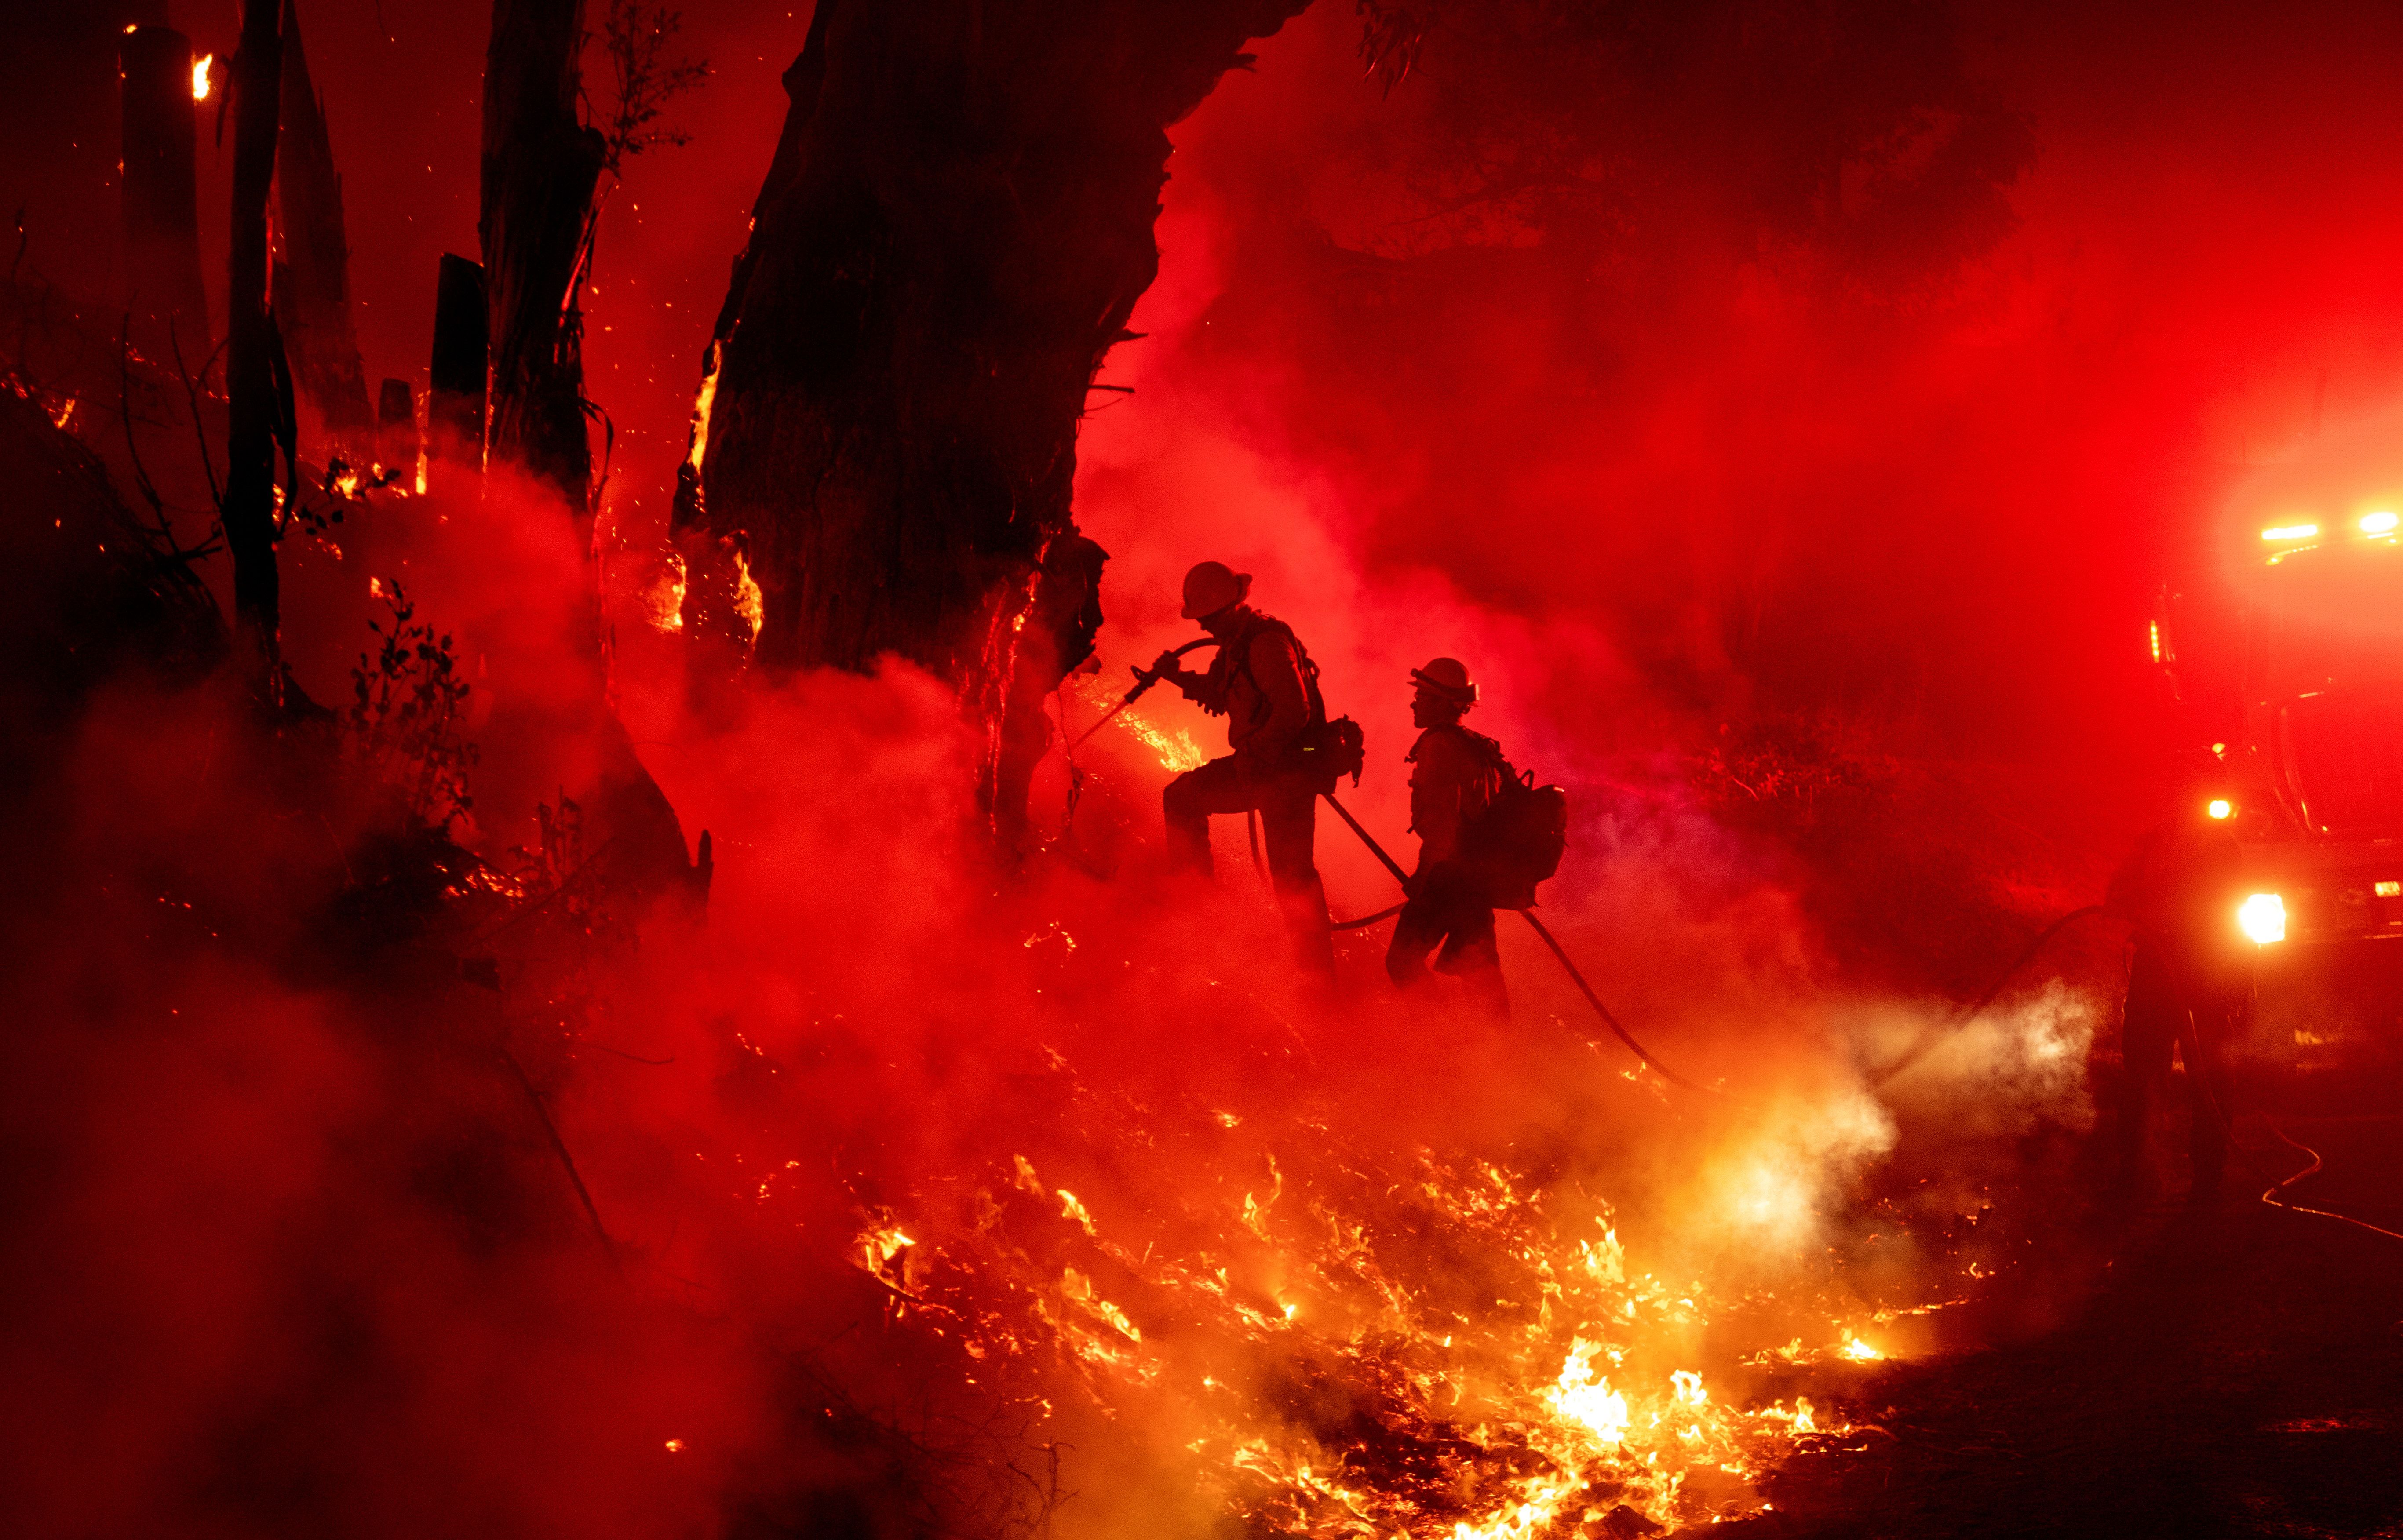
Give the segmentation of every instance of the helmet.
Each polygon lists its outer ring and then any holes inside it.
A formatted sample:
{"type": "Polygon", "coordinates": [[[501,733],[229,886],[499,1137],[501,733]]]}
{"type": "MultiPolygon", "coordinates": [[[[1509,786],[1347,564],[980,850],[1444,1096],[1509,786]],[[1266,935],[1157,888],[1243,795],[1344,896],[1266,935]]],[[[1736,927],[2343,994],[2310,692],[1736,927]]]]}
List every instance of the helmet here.
{"type": "Polygon", "coordinates": [[[1251,575],[1236,573],[1220,562],[1206,561],[1194,565],[1184,578],[1182,617],[1200,621],[1246,598],[1252,580],[1251,575]]]}
{"type": "Polygon", "coordinates": [[[1438,657],[1422,668],[1410,672],[1415,683],[1464,706],[1474,703],[1478,698],[1478,690],[1462,661],[1447,657],[1438,657]]]}

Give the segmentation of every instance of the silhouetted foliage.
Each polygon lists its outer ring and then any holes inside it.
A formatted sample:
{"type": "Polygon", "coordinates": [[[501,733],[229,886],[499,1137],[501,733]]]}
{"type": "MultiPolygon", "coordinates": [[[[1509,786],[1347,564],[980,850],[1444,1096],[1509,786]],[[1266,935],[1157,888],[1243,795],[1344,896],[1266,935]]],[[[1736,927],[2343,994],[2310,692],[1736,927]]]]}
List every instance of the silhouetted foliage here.
{"type": "Polygon", "coordinates": [[[462,733],[465,700],[472,687],[458,674],[450,635],[416,619],[416,610],[398,584],[376,585],[389,609],[387,620],[368,623],[380,642],[372,653],[363,652],[353,673],[354,699],[348,719],[353,755],[396,798],[407,825],[442,831],[473,808],[467,778],[479,752],[462,733]]]}

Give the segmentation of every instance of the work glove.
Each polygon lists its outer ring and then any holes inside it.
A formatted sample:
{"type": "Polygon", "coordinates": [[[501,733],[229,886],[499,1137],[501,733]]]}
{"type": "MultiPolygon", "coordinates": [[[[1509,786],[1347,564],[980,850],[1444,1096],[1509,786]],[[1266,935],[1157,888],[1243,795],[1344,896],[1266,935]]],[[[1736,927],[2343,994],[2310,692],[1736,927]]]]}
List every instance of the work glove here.
{"type": "Polygon", "coordinates": [[[1172,650],[1164,650],[1156,659],[1148,672],[1166,681],[1174,683],[1180,681],[1184,672],[1177,654],[1172,650]]]}

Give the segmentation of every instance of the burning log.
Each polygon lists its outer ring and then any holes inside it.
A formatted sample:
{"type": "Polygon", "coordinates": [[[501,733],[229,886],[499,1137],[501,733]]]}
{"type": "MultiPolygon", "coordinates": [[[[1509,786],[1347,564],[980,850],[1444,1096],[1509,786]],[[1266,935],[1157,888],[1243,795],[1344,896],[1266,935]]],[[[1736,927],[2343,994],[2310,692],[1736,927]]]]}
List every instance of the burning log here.
{"type": "Polygon", "coordinates": [[[604,135],[578,121],[579,54],[585,35],[581,0],[494,0],[484,90],[479,235],[485,264],[491,353],[490,451],[519,464],[557,490],[579,520],[590,519],[590,468],[580,354],[580,322],[568,303],[585,245],[590,205],[607,151],[604,135]]]}
{"type": "Polygon", "coordinates": [[[162,335],[167,325],[180,323],[183,338],[204,354],[210,331],[200,257],[195,173],[197,97],[205,92],[206,74],[197,71],[186,35],[165,26],[137,26],[125,34],[120,44],[123,173],[121,185],[126,302],[134,314],[156,320],[162,335]]]}
{"type": "Polygon", "coordinates": [[[477,262],[446,252],[439,261],[427,405],[426,445],[430,478],[439,485],[452,473],[479,478],[483,461],[487,404],[488,319],[484,269],[477,262]]]}
{"type": "Polygon", "coordinates": [[[221,517],[232,565],[237,643],[244,666],[254,669],[269,699],[280,698],[280,590],[275,550],[278,524],[275,452],[278,437],[285,437],[289,383],[270,304],[268,209],[277,148],[282,44],[277,0],[244,0],[239,49],[232,72],[235,144],[231,201],[227,382],[229,400],[228,465],[221,517]]]}
{"type": "Polygon", "coordinates": [[[741,542],[762,597],[757,655],[771,667],[865,667],[895,651],[948,677],[993,749],[987,783],[1016,784],[998,765],[1009,701],[1040,697],[1077,660],[1073,646],[1021,647],[1042,597],[1047,550],[1070,533],[1076,434],[1097,370],[1158,269],[1152,229],[1169,142],[1163,130],[1197,106],[1250,38],[1274,33],[1299,0],[1224,0],[1172,5],[1110,0],[996,13],[951,0],[869,4],[824,0],[785,83],[791,106],[708,353],[705,395],[676,511],[677,529],[741,542]]]}
{"type": "Polygon", "coordinates": [[[340,179],[335,166],[322,103],[312,86],[294,5],[286,0],[283,14],[283,59],[277,174],[277,241],[283,252],[273,296],[280,327],[289,352],[297,385],[321,413],[328,437],[350,460],[365,461],[375,424],[349,304],[348,262],[340,179]]]}

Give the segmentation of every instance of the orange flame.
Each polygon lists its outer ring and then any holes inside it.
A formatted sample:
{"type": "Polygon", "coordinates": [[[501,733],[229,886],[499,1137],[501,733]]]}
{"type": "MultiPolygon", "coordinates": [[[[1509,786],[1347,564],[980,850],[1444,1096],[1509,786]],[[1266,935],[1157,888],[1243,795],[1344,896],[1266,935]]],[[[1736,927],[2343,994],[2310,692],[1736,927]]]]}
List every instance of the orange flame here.
{"type": "Polygon", "coordinates": [[[211,70],[214,61],[214,53],[203,55],[194,61],[192,68],[192,96],[195,103],[206,101],[211,93],[211,70]]]}

